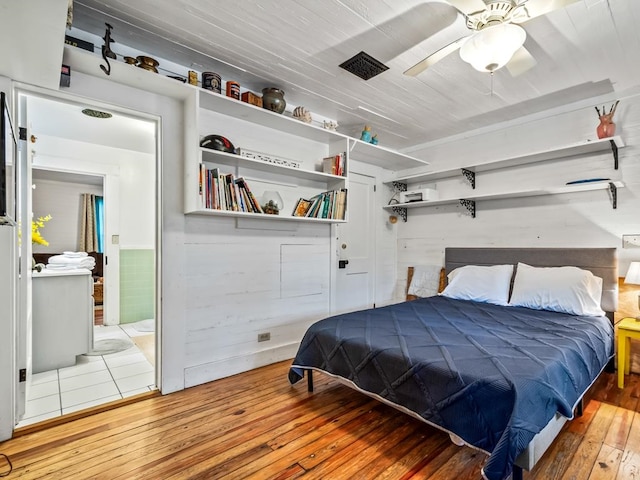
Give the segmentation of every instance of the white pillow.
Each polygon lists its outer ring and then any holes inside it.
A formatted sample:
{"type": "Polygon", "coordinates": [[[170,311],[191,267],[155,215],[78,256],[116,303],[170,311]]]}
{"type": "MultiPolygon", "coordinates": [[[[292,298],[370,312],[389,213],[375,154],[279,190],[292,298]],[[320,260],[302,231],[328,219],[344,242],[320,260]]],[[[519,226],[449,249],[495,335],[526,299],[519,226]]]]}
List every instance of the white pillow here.
{"type": "Polygon", "coordinates": [[[437,294],[439,285],[441,266],[435,265],[418,265],[414,267],[414,272],[407,293],[419,297],[429,297],[437,294]]]}
{"type": "Polygon", "coordinates": [[[470,300],[501,305],[508,305],[508,299],[511,279],[513,272],[513,265],[502,265],[486,266],[468,265],[456,269],[449,273],[447,286],[441,295],[455,299],[470,300]]]}
{"type": "Polygon", "coordinates": [[[534,267],[518,262],[511,298],[509,305],[542,310],[547,310],[577,315],[604,316],[605,312],[601,309],[600,304],[602,292],[602,279],[589,271],[570,266],[560,267],[534,267]]]}

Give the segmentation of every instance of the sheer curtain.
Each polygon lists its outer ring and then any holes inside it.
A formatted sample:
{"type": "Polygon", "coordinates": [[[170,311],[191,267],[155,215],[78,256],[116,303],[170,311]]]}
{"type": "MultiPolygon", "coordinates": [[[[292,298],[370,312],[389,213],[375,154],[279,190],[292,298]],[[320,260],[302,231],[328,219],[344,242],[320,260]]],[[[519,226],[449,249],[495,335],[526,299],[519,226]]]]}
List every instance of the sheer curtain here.
{"type": "Polygon", "coordinates": [[[103,249],[103,197],[92,194],[82,194],[82,206],[80,232],[80,243],[79,250],[87,252],[97,252],[102,253],[103,249]]]}

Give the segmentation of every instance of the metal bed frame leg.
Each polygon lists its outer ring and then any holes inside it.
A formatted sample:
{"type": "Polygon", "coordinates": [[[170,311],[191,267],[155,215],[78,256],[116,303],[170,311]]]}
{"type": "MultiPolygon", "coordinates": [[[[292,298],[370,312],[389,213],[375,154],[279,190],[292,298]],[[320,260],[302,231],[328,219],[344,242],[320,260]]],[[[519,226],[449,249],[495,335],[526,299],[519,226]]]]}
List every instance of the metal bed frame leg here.
{"type": "Polygon", "coordinates": [[[308,392],[311,393],[313,392],[313,379],[312,370],[310,369],[308,370],[306,370],[307,376],[307,378],[308,392]]]}
{"type": "Polygon", "coordinates": [[[512,475],[512,480],[523,480],[523,471],[522,467],[514,465],[512,475]]]}

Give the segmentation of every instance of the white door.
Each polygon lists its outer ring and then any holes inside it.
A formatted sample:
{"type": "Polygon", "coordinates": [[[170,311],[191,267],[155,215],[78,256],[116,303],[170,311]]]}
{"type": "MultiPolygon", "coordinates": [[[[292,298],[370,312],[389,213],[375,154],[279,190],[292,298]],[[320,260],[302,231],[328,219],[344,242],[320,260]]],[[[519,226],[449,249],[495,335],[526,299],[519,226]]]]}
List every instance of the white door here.
{"type": "Polygon", "coordinates": [[[337,233],[338,266],[336,280],[336,298],[335,307],[336,313],[341,313],[374,307],[375,230],[374,219],[372,211],[375,204],[375,181],[373,177],[349,172],[347,209],[348,213],[348,222],[336,225],[337,233]]]}

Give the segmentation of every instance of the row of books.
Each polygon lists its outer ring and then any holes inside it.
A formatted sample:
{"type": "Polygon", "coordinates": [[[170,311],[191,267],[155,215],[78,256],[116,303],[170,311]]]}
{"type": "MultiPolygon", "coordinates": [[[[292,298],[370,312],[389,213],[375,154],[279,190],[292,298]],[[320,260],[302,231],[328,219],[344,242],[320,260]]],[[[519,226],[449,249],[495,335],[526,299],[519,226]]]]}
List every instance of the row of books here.
{"type": "Polygon", "coordinates": [[[323,158],[323,173],[326,173],[339,176],[345,176],[346,172],[346,151],[338,154],[323,158]]]}
{"type": "Polygon", "coordinates": [[[309,199],[300,198],[297,203],[293,211],[293,216],[302,217],[345,220],[346,211],[347,193],[347,189],[336,190],[324,192],[309,199]]]}
{"type": "Polygon", "coordinates": [[[200,168],[199,189],[202,206],[206,208],[220,210],[249,212],[250,213],[264,213],[258,201],[252,192],[246,180],[242,177],[235,178],[233,174],[220,173],[219,168],[207,169],[205,165],[201,163],[200,168]]]}

